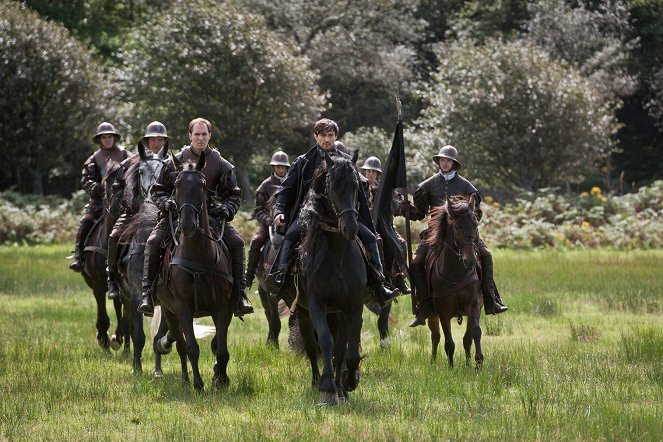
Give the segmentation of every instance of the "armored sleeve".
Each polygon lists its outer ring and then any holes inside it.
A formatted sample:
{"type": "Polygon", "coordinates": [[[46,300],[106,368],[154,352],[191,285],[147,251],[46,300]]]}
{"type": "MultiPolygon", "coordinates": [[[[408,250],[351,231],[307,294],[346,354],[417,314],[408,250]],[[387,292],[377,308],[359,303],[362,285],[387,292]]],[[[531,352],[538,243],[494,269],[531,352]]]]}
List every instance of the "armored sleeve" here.
{"type": "Polygon", "coordinates": [[[82,171],[81,186],[92,198],[97,198],[103,196],[103,190],[101,186],[101,180],[102,178],[99,170],[94,160],[94,155],[89,157],[87,161],[84,163],[82,171]]]}
{"type": "Polygon", "coordinates": [[[163,212],[165,211],[165,202],[172,197],[174,189],[174,183],[178,173],[176,171],[170,162],[167,162],[162,169],[160,174],[155,183],[152,185],[151,190],[152,199],[156,207],[163,212]]]}
{"type": "Polygon", "coordinates": [[[413,196],[414,209],[411,208],[409,214],[411,220],[421,220],[425,218],[430,208],[430,198],[428,192],[422,187],[418,187],[413,196]]]}
{"type": "Polygon", "coordinates": [[[270,210],[269,212],[268,202],[270,198],[269,194],[263,190],[261,186],[256,192],[256,203],[253,216],[261,225],[265,225],[271,217],[270,210]]]}
{"type": "Polygon", "coordinates": [[[227,210],[229,217],[226,219],[231,222],[238,211],[241,203],[241,190],[238,186],[236,176],[232,168],[223,174],[217,186],[215,201],[227,210]]]}

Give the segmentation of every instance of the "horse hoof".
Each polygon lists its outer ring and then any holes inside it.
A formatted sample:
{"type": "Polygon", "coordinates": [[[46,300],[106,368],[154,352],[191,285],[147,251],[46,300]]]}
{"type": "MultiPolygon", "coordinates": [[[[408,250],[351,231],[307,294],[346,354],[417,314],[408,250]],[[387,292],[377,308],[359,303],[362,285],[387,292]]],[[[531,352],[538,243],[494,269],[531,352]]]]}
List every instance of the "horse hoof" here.
{"type": "Polygon", "coordinates": [[[123,341],[122,337],[115,334],[111,336],[110,341],[110,348],[115,351],[117,351],[121,346],[123,341]]]}
{"type": "Polygon", "coordinates": [[[379,344],[380,342],[380,347],[383,349],[388,349],[390,346],[390,340],[387,336],[386,338],[381,338],[379,344]]]}
{"type": "Polygon", "coordinates": [[[224,389],[229,387],[230,381],[228,377],[226,376],[223,377],[219,376],[218,377],[214,377],[212,381],[213,387],[214,388],[220,388],[224,389]]]}
{"type": "Polygon", "coordinates": [[[339,398],[336,392],[325,392],[321,391],[319,396],[320,400],[320,404],[327,405],[338,405],[339,403],[339,398]]]}
{"type": "Polygon", "coordinates": [[[163,378],[163,372],[161,370],[157,370],[155,369],[152,374],[154,378],[163,378]]]}
{"type": "Polygon", "coordinates": [[[110,341],[107,333],[105,334],[97,333],[97,334],[96,338],[99,346],[103,349],[109,351],[110,343],[110,341]]]}

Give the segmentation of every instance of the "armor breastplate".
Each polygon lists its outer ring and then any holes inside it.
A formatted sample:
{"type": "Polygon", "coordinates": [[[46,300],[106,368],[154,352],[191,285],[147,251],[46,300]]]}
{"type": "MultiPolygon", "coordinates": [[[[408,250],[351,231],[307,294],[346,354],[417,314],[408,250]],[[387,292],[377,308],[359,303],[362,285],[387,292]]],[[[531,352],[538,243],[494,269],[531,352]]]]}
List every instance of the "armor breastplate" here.
{"type": "MultiPolygon", "coordinates": [[[[205,176],[207,189],[213,192],[216,190],[220,180],[223,175],[234,167],[229,162],[222,158],[218,151],[208,147],[205,152],[205,165],[202,170],[203,175],[205,176]]],[[[193,149],[189,146],[185,146],[177,157],[183,162],[189,162],[196,163],[200,157],[194,153],[193,149]]]]}
{"type": "Polygon", "coordinates": [[[429,196],[430,204],[432,206],[438,206],[445,203],[448,196],[461,195],[469,195],[472,193],[477,192],[476,188],[468,181],[457,174],[453,179],[446,181],[442,175],[438,173],[432,177],[421,183],[420,187],[424,189],[429,196]]]}
{"type": "Polygon", "coordinates": [[[116,163],[120,163],[126,158],[125,149],[116,145],[109,149],[99,149],[94,155],[94,161],[99,171],[101,177],[105,176],[108,169],[108,164],[112,161],[116,163]]]}

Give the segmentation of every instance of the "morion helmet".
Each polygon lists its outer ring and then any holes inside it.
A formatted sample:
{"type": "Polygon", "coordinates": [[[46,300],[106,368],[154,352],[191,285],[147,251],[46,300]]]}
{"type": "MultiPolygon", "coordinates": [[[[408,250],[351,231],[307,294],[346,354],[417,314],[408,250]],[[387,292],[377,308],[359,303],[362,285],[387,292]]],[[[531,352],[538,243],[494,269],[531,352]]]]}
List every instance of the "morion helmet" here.
{"type": "Polygon", "coordinates": [[[147,125],[145,132],[144,138],[159,137],[163,137],[168,139],[167,131],[165,125],[158,121],[153,121],[147,125]]]}
{"type": "Polygon", "coordinates": [[[381,162],[377,157],[373,156],[371,156],[365,160],[363,166],[360,168],[363,170],[374,170],[380,173],[382,173],[381,166],[381,162]]]}
{"type": "Polygon", "coordinates": [[[103,122],[98,125],[95,136],[91,140],[96,144],[100,144],[99,139],[101,135],[110,134],[114,134],[116,144],[121,138],[120,134],[116,130],[112,124],[108,122],[103,122]]]}
{"type": "Polygon", "coordinates": [[[458,159],[458,152],[456,148],[450,145],[446,145],[442,147],[437,155],[433,156],[433,159],[436,164],[439,163],[439,158],[447,158],[452,160],[455,164],[457,169],[461,169],[461,164],[458,159]]]}
{"type": "Polygon", "coordinates": [[[270,163],[269,162],[270,166],[283,166],[290,167],[289,159],[287,154],[285,152],[281,151],[277,151],[272,155],[270,163]]]}

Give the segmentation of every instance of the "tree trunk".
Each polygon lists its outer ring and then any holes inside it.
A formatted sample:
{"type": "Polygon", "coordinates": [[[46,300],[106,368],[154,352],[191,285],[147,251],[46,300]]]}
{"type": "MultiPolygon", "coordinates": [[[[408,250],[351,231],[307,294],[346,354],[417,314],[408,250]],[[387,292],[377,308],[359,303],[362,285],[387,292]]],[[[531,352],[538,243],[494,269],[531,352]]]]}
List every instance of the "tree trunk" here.
{"type": "Polygon", "coordinates": [[[43,195],[43,174],[38,170],[33,168],[32,170],[31,168],[32,180],[32,193],[34,194],[43,195]]]}

